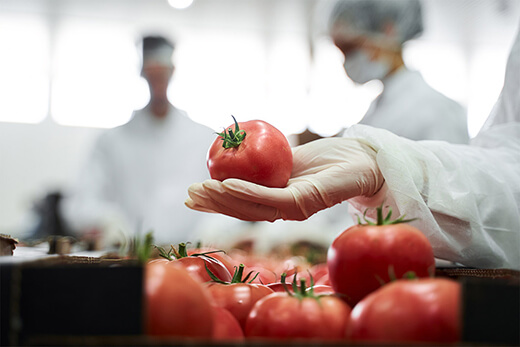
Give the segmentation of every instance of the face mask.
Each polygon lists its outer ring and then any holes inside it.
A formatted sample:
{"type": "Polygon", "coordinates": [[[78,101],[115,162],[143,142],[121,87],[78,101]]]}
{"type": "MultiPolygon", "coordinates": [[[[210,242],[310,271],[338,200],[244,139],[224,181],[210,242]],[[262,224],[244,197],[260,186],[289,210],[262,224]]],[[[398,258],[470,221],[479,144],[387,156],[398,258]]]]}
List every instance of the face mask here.
{"type": "Polygon", "coordinates": [[[362,84],[375,79],[381,80],[390,72],[390,66],[387,62],[381,61],[371,61],[366,53],[361,50],[357,50],[346,56],[344,64],[344,68],[349,78],[358,84],[362,84]]]}

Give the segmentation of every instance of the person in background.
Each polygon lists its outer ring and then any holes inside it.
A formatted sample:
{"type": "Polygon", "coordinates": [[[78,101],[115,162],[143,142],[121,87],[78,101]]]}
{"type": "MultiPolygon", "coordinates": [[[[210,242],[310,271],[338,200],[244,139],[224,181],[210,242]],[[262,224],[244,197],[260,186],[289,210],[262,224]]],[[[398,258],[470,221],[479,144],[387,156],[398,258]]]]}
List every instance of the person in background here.
{"type": "MultiPolygon", "coordinates": [[[[364,125],[353,125],[343,137],[321,139],[293,148],[294,167],[287,187],[274,189],[235,179],[229,179],[222,182],[211,179],[188,187],[189,197],[185,202],[188,207],[200,211],[220,213],[237,218],[256,221],[305,220],[317,212],[348,200],[352,214],[361,214],[366,208],[379,206],[384,203],[392,208],[395,216],[402,215],[417,219],[409,223],[421,230],[431,243],[436,257],[475,268],[507,268],[520,270],[520,26],[507,63],[504,85],[499,99],[481,132],[467,145],[448,143],[444,141],[414,141],[396,135],[386,130],[364,125]]],[[[372,209],[366,216],[373,219],[375,214],[372,209]]]]}
{"type": "Polygon", "coordinates": [[[454,143],[467,143],[469,139],[465,109],[459,104],[440,93],[427,84],[419,72],[409,70],[403,60],[403,46],[406,42],[419,36],[423,30],[421,3],[417,0],[345,0],[336,2],[329,19],[330,38],[344,55],[344,67],[349,79],[358,84],[363,84],[373,80],[380,80],[384,87],[383,91],[372,103],[360,123],[388,130],[397,135],[414,140],[442,140],[454,143]]]}
{"type": "Polygon", "coordinates": [[[196,178],[204,179],[209,177],[205,163],[206,153],[215,136],[213,130],[190,119],[187,114],[170,103],[167,97],[167,89],[174,71],[172,60],[174,45],[163,36],[145,36],[142,41],[142,75],[148,83],[151,97],[147,106],[134,112],[131,119],[127,124],[108,130],[99,137],[95,143],[74,189],[64,200],[62,211],[68,223],[76,233],[89,236],[101,234],[108,244],[121,237],[121,232],[127,236],[153,231],[157,243],[176,243],[188,241],[192,232],[201,219],[201,214],[187,210],[183,204],[186,197],[185,187],[196,178]]]}

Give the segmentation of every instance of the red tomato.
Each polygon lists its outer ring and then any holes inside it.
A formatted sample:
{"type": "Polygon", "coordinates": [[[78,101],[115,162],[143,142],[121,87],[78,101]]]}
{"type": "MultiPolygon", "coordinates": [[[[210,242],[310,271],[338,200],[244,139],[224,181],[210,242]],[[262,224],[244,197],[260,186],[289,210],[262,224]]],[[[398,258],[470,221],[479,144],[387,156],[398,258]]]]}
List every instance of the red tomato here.
{"type": "Polygon", "coordinates": [[[161,262],[150,262],[145,267],[144,289],[145,293],[145,324],[147,334],[155,336],[175,336],[208,338],[212,336],[213,328],[213,310],[208,298],[201,285],[180,265],[161,262]]]}
{"type": "Polygon", "coordinates": [[[242,328],[245,326],[245,322],[250,311],[255,303],[263,297],[273,293],[273,290],[261,284],[237,283],[226,284],[216,283],[207,283],[207,289],[212,299],[213,305],[227,309],[237,320],[242,328]]]}
{"type": "Polygon", "coordinates": [[[260,266],[255,266],[251,267],[246,267],[247,272],[252,271],[254,272],[252,273],[258,273],[258,276],[251,282],[253,283],[257,283],[267,285],[276,282],[277,278],[276,274],[270,270],[260,266]]]}
{"type": "Polygon", "coordinates": [[[326,340],[339,340],[347,338],[347,330],[351,308],[340,299],[333,296],[311,297],[300,297],[292,296],[286,293],[273,293],[257,302],[251,311],[247,320],[245,330],[245,336],[249,338],[254,337],[285,339],[293,339],[298,338],[326,340]]]}
{"type": "Polygon", "coordinates": [[[229,272],[230,274],[234,273],[235,269],[239,264],[239,262],[237,262],[230,257],[230,256],[223,252],[214,252],[219,250],[215,249],[204,247],[205,248],[200,248],[196,249],[188,250],[188,255],[192,256],[194,254],[198,254],[211,252],[207,255],[221,262],[226,268],[229,272]]]}
{"type": "Polygon", "coordinates": [[[230,273],[224,265],[218,260],[212,257],[213,253],[207,256],[201,255],[188,256],[185,243],[180,243],[178,251],[172,246],[169,252],[165,253],[161,248],[161,256],[168,259],[163,260],[159,258],[159,261],[170,261],[173,263],[179,264],[186,268],[191,275],[198,277],[201,281],[206,282],[213,280],[208,273],[207,268],[218,278],[223,281],[231,281],[232,277],[230,273]]]}
{"type": "Polygon", "coordinates": [[[213,317],[214,323],[212,339],[220,341],[237,340],[243,340],[244,336],[243,331],[240,325],[234,316],[227,310],[221,307],[213,306],[213,317]]]}
{"type": "Polygon", "coordinates": [[[327,263],[320,263],[314,265],[310,267],[309,271],[312,276],[315,283],[317,283],[322,277],[327,276],[328,276],[328,267],[327,263]]]}
{"type": "Polygon", "coordinates": [[[440,343],[457,342],[461,338],[460,284],[453,280],[437,278],[431,279],[403,280],[398,280],[385,286],[370,294],[353,309],[351,316],[350,334],[352,339],[376,341],[387,343],[392,342],[435,342],[440,343]]]}
{"type": "MultiPolygon", "coordinates": [[[[389,217],[384,220],[381,218],[377,225],[356,225],[341,233],[333,242],[329,248],[327,260],[329,271],[329,280],[335,291],[344,295],[348,303],[353,306],[369,293],[396,278],[401,278],[408,272],[414,272],[417,277],[426,277],[431,275],[435,268],[435,262],[432,247],[427,238],[417,229],[407,224],[387,224],[389,217]]],[[[378,215],[382,216],[382,206],[379,211],[378,215]]]]}
{"type": "Polygon", "coordinates": [[[214,141],[209,150],[207,164],[211,178],[222,181],[228,178],[237,178],[265,186],[281,188],[285,187],[291,175],[293,162],[291,148],[285,136],[277,129],[264,121],[256,120],[238,123],[235,119],[235,131],[229,127],[214,141]]]}
{"type": "Polygon", "coordinates": [[[206,284],[207,291],[212,299],[213,305],[227,309],[238,321],[242,328],[245,326],[245,321],[251,309],[255,303],[263,297],[274,292],[265,285],[249,283],[252,271],[243,279],[244,264],[240,264],[233,276],[231,282],[215,281],[206,284]]]}
{"type": "MultiPolygon", "coordinates": [[[[329,285],[315,285],[314,284],[313,289],[314,294],[324,295],[322,294],[330,295],[334,295],[336,294],[333,288],[329,285]]],[[[311,288],[306,289],[309,291],[310,289],[311,288]]]]}

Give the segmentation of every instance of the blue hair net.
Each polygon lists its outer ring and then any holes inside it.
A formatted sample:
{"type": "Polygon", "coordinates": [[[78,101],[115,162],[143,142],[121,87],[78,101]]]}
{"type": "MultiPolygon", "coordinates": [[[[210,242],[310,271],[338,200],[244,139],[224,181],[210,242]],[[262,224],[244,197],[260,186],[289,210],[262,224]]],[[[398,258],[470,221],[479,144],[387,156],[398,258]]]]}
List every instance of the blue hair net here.
{"type": "Polygon", "coordinates": [[[376,36],[384,35],[386,26],[391,23],[395,31],[395,39],[401,44],[420,35],[423,30],[423,26],[421,5],[418,0],[340,0],[334,6],[331,13],[329,21],[330,28],[339,25],[343,27],[348,33],[353,35],[376,36]]]}

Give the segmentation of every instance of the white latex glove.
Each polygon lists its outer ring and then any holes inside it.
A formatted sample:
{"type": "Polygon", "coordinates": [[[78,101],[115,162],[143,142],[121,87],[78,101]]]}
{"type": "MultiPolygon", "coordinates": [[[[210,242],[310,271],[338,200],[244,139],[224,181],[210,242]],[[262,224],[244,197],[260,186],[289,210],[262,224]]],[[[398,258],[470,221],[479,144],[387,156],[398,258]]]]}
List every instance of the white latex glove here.
{"type": "Polygon", "coordinates": [[[191,185],[188,190],[189,196],[185,203],[189,208],[200,211],[219,213],[249,221],[304,220],[317,212],[356,196],[372,197],[382,187],[384,180],[376,162],[376,151],[362,140],[350,138],[326,138],[293,148],[293,171],[287,186],[283,188],[269,188],[238,179],[228,179],[222,182],[215,180],[209,180],[191,185]]]}

